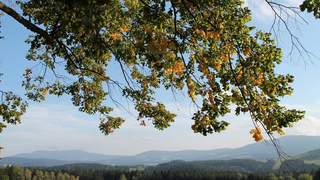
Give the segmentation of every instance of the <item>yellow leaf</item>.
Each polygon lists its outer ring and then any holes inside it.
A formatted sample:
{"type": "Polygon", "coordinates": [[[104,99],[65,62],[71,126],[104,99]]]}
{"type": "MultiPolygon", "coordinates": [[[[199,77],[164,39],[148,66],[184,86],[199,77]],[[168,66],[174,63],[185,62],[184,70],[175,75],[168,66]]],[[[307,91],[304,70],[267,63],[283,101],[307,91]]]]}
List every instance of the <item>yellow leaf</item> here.
{"type": "Polygon", "coordinates": [[[195,89],[195,86],[193,81],[191,77],[189,77],[187,81],[188,91],[189,98],[190,96],[192,100],[194,103],[196,99],[195,89]]]}
{"type": "Polygon", "coordinates": [[[117,32],[110,34],[110,37],[112,41],[117,41],[122,40],[122,36],[121,33],[117,32]]]}
{"type": "Polygon", "coordinates": [[[124,33],[129,31],[129,28],[126,26],[122,26],[124,27],[120,27],[119,30],[120,32],[124,33]]]}
{"type": "Polygon", "coordinates": [[[214,70],[220,71],[222,65],[221,62],[220,62],[216,60],[213,64],[213,67],[216,69],[214,70]]]}
{"type": "Polygon", "coordinates": [[[250,131],[250,135],[251,133],[253,138],[254,138],[256,142],[258,142],[262,140],[263,140],[263,136],[260,128],[258,127],[255,128],[250,131]]]}

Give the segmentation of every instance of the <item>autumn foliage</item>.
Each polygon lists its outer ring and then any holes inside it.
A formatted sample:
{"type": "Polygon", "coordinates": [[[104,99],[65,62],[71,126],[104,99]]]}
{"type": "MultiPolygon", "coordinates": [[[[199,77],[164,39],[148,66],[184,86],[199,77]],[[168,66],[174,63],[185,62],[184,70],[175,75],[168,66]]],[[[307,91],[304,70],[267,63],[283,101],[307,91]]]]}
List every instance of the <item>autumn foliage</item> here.
{"type": "MultiPolygon", "coordinates": [[[[280,104],[280,98],[292,94],[291,84],[295,78],[291,75],[275,73],[275,69],[282,59],[282,51],[276,45],[270,34],[259,31],[247,24],[251,19],[250,10],[243,6],[242,0],[214,0],[210,1],[204,0],[195,1],[187,0],[147,0],[77,1],[51,0],[41,1],[32,0],[20,3],[24,17],[30,19],[28,22],[37,26],[27,41],[30,47],[27,59],[43,64],[46,69],[55,75],[53,79],[41,74],[36,74],[29,69],[26,70],[23,85],[30,100],[41,101],[48,95],[69,95],[73,103],[80,111],[90,114],[99,114],[101,118],[100,130],[109,135],[125,121],[120,117],[113,117],[111,104],[113,100],[112,91],[119,91],[132,102],[138,113],[138,119],[144,127],[147,119],[158,129],[168,128],[175,118],[175,114],[167,110],[164,104],[154,99],[159,89],[163,89],[187,92],[190,99],[198,108],[192,118],[194,122],[192,126],[193,131],[204,135],[225,130],[229,123],[219,119],[229,113],[239,114],[249,113],[255,128],[250,132],[256,141],[262,140],[262,130],[269,134],[280,131],[303,118],[304,111],[287,108],[280,104]],[[123,75],[122,80],[107,71],[110,64],[119,64],[117,71],[123,75]],[[68,77],[60,78],[59,73],[68,77]]],[[[4,118],[5,123],[18,122],[11,118],[4,118]]],[[[0,108],[2,116],[6,112],[0,108]]]]}

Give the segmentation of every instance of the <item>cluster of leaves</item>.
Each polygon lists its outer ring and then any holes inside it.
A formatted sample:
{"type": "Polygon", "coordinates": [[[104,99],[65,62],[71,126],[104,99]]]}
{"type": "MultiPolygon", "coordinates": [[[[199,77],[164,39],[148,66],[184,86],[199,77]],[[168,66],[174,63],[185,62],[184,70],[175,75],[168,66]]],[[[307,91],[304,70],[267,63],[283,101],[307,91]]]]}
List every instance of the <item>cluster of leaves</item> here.
{"type": "Polygon", "coordinates": [[[276,131],[282,132],[282,128],[290,126],[303,117],[304,112],[297,110],[289,110],[279,104],[279,98],[291,94],[293,90],[290,85],[293,81],[292,75],[275,74],[275,66],[281,62],[281,49],[277,48],[269,33],[257,32],[247,24],[252,18],[249,9],[243,6],[242,0],[208,0],[127,0],[123,1],[117,0],[106,1],[94,0],[90,1],[82,0],[78,1],[72,0],[32,0],[24,2],[20,2],[24,17],[28,17],[28,21],[39,28],[30,27],[36,34],[28,39],[30,47],[27,59],[40,62],[45,66],[45,73],[48,68],[54,73],[56,80],[49,82],[44,73],[35,77],[30,69],[26,70],[23,85],[27,91],[27,95],[30,99],[38,101],[44,100],[47,94],[60,95],[66,94],[71,95],[73,104],[81,111],[91,114],[100,113],[102,118],[100,128],[105,134],[109,134],[124,122],[122,118],[110,116],[112,108],[106,105],[110,96],[110,84],[118,87],[126,98],[132,100],[139,115],[138,119],[150,119],[156,128],[163,129],[170,126],[175,117],[161,102],[156,102],[154,97],[159,88],[187,91],[191,101],[195,103],[198,108],[193,117],[194,123],[192,127],[193,131],[205,135],[225,129],[228,123],[218,119],[234,110],[234,114],[250,113],[256,127],[261,126],[267,133],[271,134],[276,131]],[[123,82],[116,81],[112,74],[107,74],[107,68],[110,63],[119,63],[119,70],[123,75],[123,82]],[[58,66],[62,66],[69,79],[67,84],[56,71],[58,66]]]}
{"type": "Polygon", "coordinates": [[[320,18],[320,1],[318,0],[305,0],[301,6],[300,4],[300,9],[303,11],[307,10],[307,12],[313,12],[313,14],[316,18],[320,18]]]}
{"type": "MultiPolygon", "coordinates": [[[[2,132],[3,128],[4,128],[8,125],[6,124],[16,124],[21,122],[21,116],[26,112],[27,104],[22,98],[16,95],[12,92],[10,91],[4,91],[0,90],[1,99],[0,100],[0,114],[2,118],[2,122],[0,122],[0,133],[2,132]]],[[[1,74],[0,74],[1,77],[3,75],[1,74]]]]}

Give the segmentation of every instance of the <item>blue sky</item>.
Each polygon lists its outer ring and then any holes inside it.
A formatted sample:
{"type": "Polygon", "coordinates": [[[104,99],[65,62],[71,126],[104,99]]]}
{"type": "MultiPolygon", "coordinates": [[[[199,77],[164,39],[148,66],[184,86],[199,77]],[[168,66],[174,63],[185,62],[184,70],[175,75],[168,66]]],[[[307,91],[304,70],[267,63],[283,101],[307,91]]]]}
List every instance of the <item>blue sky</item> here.
{"type": "MultiPolygon", "coordinates": [[[[62,98],[50,97],[46,102],[38,103],[31,103],[28,111],[23,117],[22,125],[10,126],[0,135],[0,145],[5,147],[2,155],[6,156],[24,152],[29,152],[39,150],[64,150],[77,149],[106,154],[134,154],[149,150],[170,150],[193,149],[211,149],[225,147],[238,147],[250,143],[254,143],[248,131],[252,128],[251,120],[246,116],[237,117],[230,115],[223,117],[232,123],[226,131],[219,134],[213,134],[206,137],[193,133],[190,127],[192,123],[191,119],[193,108],[191,104],[179,96],[177,100],[170,98],[165,94],[160,96],[169,109],[177,113],[177,120],[171,127],[164,131],[159,131],[151,127],[140,127],[133,114],[129,114],[120,109],[115,109],[115,114],[125,116],[127,120],[123,128],[117,131],[112,136],[104,136],[98,129],[99,122],[96,117],[89,116],[79,112],[72,105],[68,98],[62,98]]],[[[310,15],[302,14],[308,20],[308,24],[300,22],[297,27],[292,21],[291,28],[300,39],[303,44],[314,55],[310,56],[305,55],[301,56],[296,52],[288,57],[290,45],[289,37],[282,27],[280,31],[279,41],[278,45],[284,49],[284,62],[277,68],[277,72],[293,74],[296,78],[293,86],[296,92],[291,96],[283,99],[282,104],[306,110],[306,117],[293,128],[287,130],[287,134],[312,135],[320,135],[320,114],[318,110],[320,99],[318,95],[320,86],[319,78],[320,74],[319,67],[320,47],[318,43],[320,39],[319,33],[320,27],[320,20],[316,20],[310,15]]],[[[0,41],[0,72],[4,72],[3,81],[1,85],[1,89],[12,90],[20,94],[25,93],[21,87],[22,75],[24,68],[34,66],[34,62],[25,61],[25,55],[29,46],[24,42],[30,33],[9,17],[3,16],[0,20],[2,24],[1,33],[6,38],[0,41]]],[[[270,30],[273,14],[263,0],[247,0],[246,4],[253,10],[253,20],[250,24],[262,30],[270,30]]],[[[295,5],[299,4],[300,0],[291,1],[295,5]]]]}

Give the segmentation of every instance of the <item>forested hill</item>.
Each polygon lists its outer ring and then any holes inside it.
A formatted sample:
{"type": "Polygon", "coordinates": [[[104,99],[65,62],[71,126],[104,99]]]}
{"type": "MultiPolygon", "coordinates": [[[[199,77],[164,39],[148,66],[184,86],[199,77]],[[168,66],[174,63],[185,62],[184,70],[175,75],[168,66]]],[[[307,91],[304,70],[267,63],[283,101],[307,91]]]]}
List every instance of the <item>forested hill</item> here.
{"type": "Polygon", "coordinates": [[[295,171],[308,172],[313,171],[319,169],[320,166],[312,164],[307,164],[302,160],[287,160],[282,162],[282,165],[277,161],[272,160],[264,162],[254,160],[246,159],[235,159],[233,160],[222,160],[200,161],[194,161],[190,162],[182,161],[173,161],[168,163],[160,164],[154,167],[153,169],[167,171],[165,170],[178,171],[184,169],[195,170],[195,171],[199,170],[210,171],[223,171],[248,172],[252,172],[256,173],[258,172],[287,171],[295,171]]]}
{"type": "Polygon", "coordinates": [[[288,179],[292,180],[297,179],[315,179],[320,178],[320,171],[318,166],[306,164],[300,160],[289,160],[277,167],[278,162],[272,161],[263,162],[245,159],[238,159],[236,160],[229,160],[195,161],[191,162],[181,161],[174,161],[167,163],[160,164],[156,166],[114,166],[94,164],[76,164],[53,167],[47,169],[51,171],[64,171],[79,176],[81,180],[112,179],[117,180],[119,179],[123,180],[127,179],[138,180],[159,180],[164,179],[168,180],[205,179],[218,179],[223,180],[240,179],[244,180],[251,179],[257,180],[276,179],[288,179]]]}
{"type": "Polygon", "coordinates": [[[257,173],[229,171],[214,171],[189,169],[169,170],[161,170],[153,169],[139,170],[115,168],[111,169],[107,168],[90,169],[84,170],[76,166],[76,169],[54,170],[35,169],[14,167],[0,168],[0,180],[22,180],[20,179],[33,180],[164,180],[162,179],[171,180],[206,180],[210,179],[229,180],[233,179],[250,180],[276,180],[281,179],[296,180],[310,180],[314,179],[316,180],[320,178],[320,170],[312,172],[288,172],[284,173],[270,172],[266,173],[262,172],[257,173]]]}
{"type": "Polygon", "coordinates": [[[320,166],[313,164],[307,164],[302,160],[286,160],[281,164],[277,161],[270,160],[265,162],[247,159],[235,159],[233,160],[219,160],[197,161],[173,161],[166,163],[161,164],[154,166],[142,166],[144,165],[136,166],[114,166],[98,164],[72,164],[59,166],[49,167],[48,170],[67,170],[72,172],[75,171],[110,170],[110,171],[114,170],[129,171],[133,170],[148,171],[224,171],[245,172],[249,172],[253,173],[262,172],[267,173],[265,172],[279,171],[283,172],[286,171],[305,172],[309,172],[314,171],[320,168],[320,166]]]}
{"type": "Polygon", "coordinates": [[[318,165],[306,164],[301,160],[289,160],[278,166],[278,162],[274,161],[268,161],[264,162],[246,159],[236,159],[234,160],[225,160],[195,161],[190,162],[182,161],[174,161],[153,166],[115,166],[96,164],[73,164],[43,168],[21,168],[12,166],[0,168],[0,179],[3,180],[34,179],[53,180],[74,180],[78,179],[83,180],[120,180],[153,180],[168,179],[172,180],[201,179],[229,179],[240,179],[244,180],[251,179],[264,179],[304,179],[320,178],[320,169],[318,165]]]}

